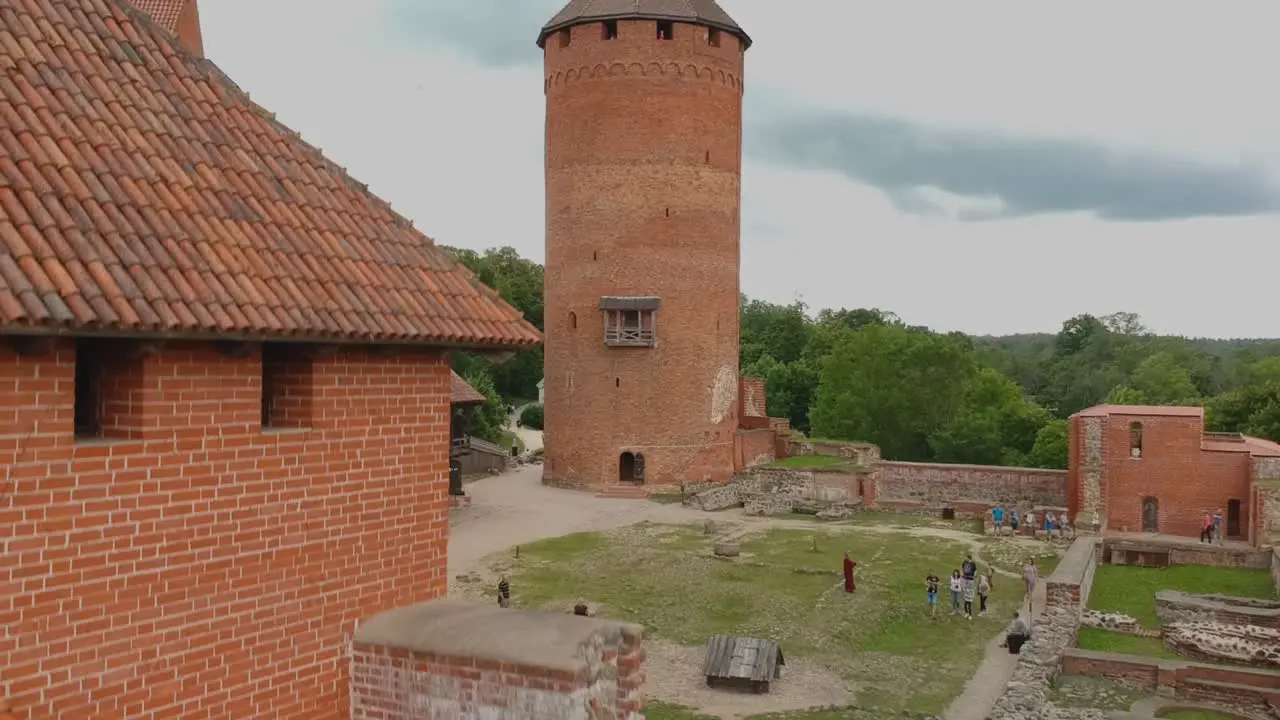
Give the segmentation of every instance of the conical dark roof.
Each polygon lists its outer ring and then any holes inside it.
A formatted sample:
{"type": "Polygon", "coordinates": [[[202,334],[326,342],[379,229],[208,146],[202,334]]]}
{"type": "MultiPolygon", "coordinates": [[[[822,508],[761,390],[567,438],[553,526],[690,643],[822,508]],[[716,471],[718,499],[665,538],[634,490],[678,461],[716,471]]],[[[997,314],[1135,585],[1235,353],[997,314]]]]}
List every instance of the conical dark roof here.
{"type": "Polygon", "coordinates": [[[574,25],[607,20],[642,19],[665,20],[702,25],[728,32],[742,39],[745,46],[749,47],[752,41],[742,28],[713,0],[571,0],[568,4],[543,27],[538,38],[539,47],[544,46],[546,37],[555,32],[574,25]]]}

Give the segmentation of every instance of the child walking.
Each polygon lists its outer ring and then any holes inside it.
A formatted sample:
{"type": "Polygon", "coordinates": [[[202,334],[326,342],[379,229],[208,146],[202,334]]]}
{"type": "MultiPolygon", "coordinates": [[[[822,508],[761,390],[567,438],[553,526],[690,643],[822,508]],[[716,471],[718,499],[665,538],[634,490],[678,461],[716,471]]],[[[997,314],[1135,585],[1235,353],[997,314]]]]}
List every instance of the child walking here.
{"type": "Polygon", "coordinates": [[[930,616],[936,616],[936,611],[940,582],[939,576],[930,571],[926,578],[926,582],[927,602],[930,616]]]}
{"type": "Polygon", "coordinates": [[[982,574],[979,580],[977,588],[977,592],[979,600],[979,616],[985,616],[987,612],[987,605],[991,587],[990,572],[982,574]]]}
{"type": "Polygon", "coordinates": [[[975,594],[975,583],[966,581],[963,585],[963,605],[964,613],[967,619],[973,620],[973,605],[975,594]]]}
{"type": "Polygon", "coordinates": [[[951,614],[954,615],[958,614],[961,608],[961,595],[963,588],[963,581],[959,569],[954,569],[950,581],[951,614]]]}

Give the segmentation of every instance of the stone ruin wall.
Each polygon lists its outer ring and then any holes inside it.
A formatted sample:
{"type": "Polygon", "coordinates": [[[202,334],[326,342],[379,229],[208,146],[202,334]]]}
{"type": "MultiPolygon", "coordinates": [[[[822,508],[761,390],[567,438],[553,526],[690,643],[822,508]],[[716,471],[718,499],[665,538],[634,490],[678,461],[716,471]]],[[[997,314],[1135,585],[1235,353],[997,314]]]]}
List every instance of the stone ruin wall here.
{"type": "Polygon", "coordinates": [[[447,600],[438,600],[384,612],[358,626],[350,653],[350,720],[419,720],[426,717],[474,720],[515,716],[527,720],[643,720],[644,646],[640,626],[562,614],[505,609],[447,600]]]}
{"type": "Polygon", "coordinates": [[[874,467],[875,505],[884,507],[913,506],[934,509],[949,507],[964,515],[981,515],[994,506],[1029,508],[1045,507],[1066,508],[1068,471],[1026,468],[926,463],[889,462],[881,461],[874,467]]]}
{"type": "Polygon", "coordinates": [[[988,720],[1028,720],[1050,710],[1047,695],[1061,668],[1064,656],[1075,644],[1083,607],[1087,602],[1098,558],[1096,539],[1081,538],[1074,541],[1055,571],[1046,580],[1047,600],[1045,610],[1034,624],[1032,637],[1021,649],[1011,680],[988,716],[988,720]]]}
{"type": "Polygon", "coordinates": [[[1094,417],[1083,417],[1081,421],[1081,461],[1079,470],[1080,476],[1080,505],[1074,523],[1078,530],[1098,533],[1105,527],[1105,509],[1103,489],[1104,457],[1103,448],[1104,418],[1094,417]]]}
{"type": "Polygon", "coordinates": [[[861,479],[858,503],[865,507],[934,514],[948,507],[959,516],[981,516],[994,506],[1033,508],[1066,508],[1068,496],[1068,472],[1063,470],[953,464],[883,461],[878,446],[867,443],[849,443],[816,441],[803,438],[788,438],[780,457],[814,455],[845,458],[853,464],[870,472],[861,479]]]}

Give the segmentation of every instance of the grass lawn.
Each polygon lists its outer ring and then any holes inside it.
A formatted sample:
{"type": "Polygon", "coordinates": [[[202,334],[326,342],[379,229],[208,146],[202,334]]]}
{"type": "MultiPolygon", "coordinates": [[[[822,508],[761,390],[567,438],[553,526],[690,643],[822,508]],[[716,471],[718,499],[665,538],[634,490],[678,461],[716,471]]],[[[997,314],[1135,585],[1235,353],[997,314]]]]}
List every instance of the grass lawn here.
{"type": "MultiPolygon", "coordinates": [[[[943,614],[932,620],[926,614],[923,579],[930,569],[943,577],[964,558],[966,546],[958,542],[893,533],[849,532],[833,525],[823,530],[776,530],[741,543],[742,557],[732,560],[716,559],[710,552],[712,540],[698,527],[643,524],[608,533],[581,533],[522,546],[519,558],[507,557],[499,563],[511,578],[514,600],[521,606],[564,612],[579,596],[599,607],[600,615],[644,624],[652,637],[701,648],[711,634],[726,633],[776,639],[786,654],[826,666],[844,677],[857,691],[859,707],[938,714],[959,693],[980,662],[985,644],[1000,630],[1021,597],[1020,583],[1011,577],[997,580],[990,616],[969,621],[943,614]],[[846,549],[860,562],[857,594],[849,597],[841,589],[840,562],[846,549]]],[[[814,711],[773,716],[809,720],[842,718],[841,711],[814,711]]],[[[697,716],[653,713],[650,717],[688,720],[697,716]]],[[[657,706],[659,712],[676,713],[681,709],[657,706]]]]}
{"type": "Polygon", "coordinates": [[[1269,571],[1190,565],[1178,565],[1166,568],[1150,568],[1116,565],[1099,565],[1097,570],[1087,606],[1092,609],[1126,613],[1137,620],[1146,628],[1157,629],[1160,625],[1155,609],[1154,596],[1157,591],[1168,590],[1192,593],[1209,593],[1250,598],[1269,599],[1274,598],[1274,589],[1269,571]]]}
{"type": "Polygon", "coordinates": [[[1133,655],[1166,659],[1182,659],[1180,656],[1166,648],[1160,638],[1141,637],[1107,630],[1081,627],[1078,632],[1077,647],[1085,650],[1133,655]]]}
{"type": "Polygon", "coordinates": [[[525,452],[525,445],[520,439],[514,431],[506,430],[501,430],[501,441],[498,443],[501,447],[509,452],[513,445],[517,446],[519,454],[525,452]]]}
{"type": "Polygon", "coordinates": [[[644,709],[645,720],[720,720],[712,716],[701,714],[692,709],[682,706],[653,701],[646,701],[644,709]]]}
{"type": "Polygon", "coordinates": [[[777,460],[764,466],[770,468],[811,469],[827,468],[832,469],[854,467],[853,463],[848,458],[820,455],[797,455],[777,460]]]}
{"type": "Polygon", "coordinates": [[[1175,709],[1157,712],[1156,717],[1171,720],[1239,720],[1240,716],[1210,710],[1194,709],[1175,709]]]}

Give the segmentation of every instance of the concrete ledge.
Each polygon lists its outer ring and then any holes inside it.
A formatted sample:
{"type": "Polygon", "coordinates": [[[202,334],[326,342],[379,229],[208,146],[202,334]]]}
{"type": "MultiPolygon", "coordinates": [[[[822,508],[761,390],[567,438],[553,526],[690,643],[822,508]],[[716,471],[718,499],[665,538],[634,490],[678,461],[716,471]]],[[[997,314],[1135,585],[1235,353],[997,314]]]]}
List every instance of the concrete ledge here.
{"type": "Polygon", "coordinates": [[[458,657],[571,672],[583,670],[587,663],[582,648],[596,637],[640,637],[644,631],[641,626],[567,614],[516,610],[443,599],[399,608],[381,613],[360,624],[353,638],[355,643],[379,646],[426,654],[458,657]]]}

